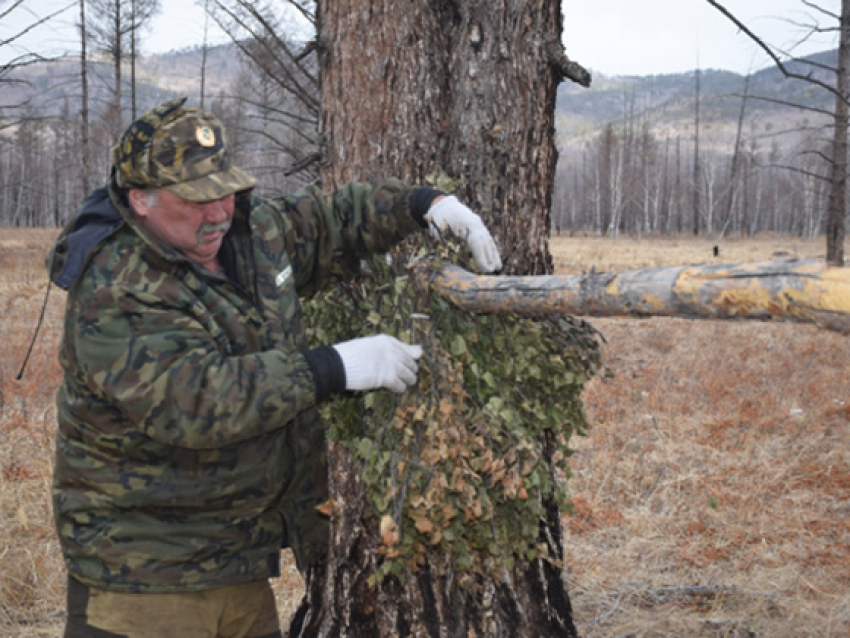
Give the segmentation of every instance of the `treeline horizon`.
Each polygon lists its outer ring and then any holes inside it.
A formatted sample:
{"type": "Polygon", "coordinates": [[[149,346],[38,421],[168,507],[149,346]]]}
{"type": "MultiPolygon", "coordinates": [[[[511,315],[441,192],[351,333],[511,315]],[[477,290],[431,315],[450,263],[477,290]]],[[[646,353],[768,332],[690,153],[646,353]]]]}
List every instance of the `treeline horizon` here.
{"type": "MultiPolygon", "coordinates": [[[[194,68],[201,84],[194,94],[150,82],[151,71],[137,68],[138,56],[125,53],[114,65],[102,47],[87,59],[45,62],[20,69],[17,75],[0,76],[0,87],[29,82],[31,96],[26,105],[0,108],[0,227],[60,227],[73,216],[90,190],[109,180],[110,149],[131,118],[165,99],[188,93],[192,104],[213,110],[227,125],[238,162],[259,178],[259,195],[289,192],[317,178],[319,95],[311,59],[270,55],[268,41],[255,35],[232,45],[186,49],[161,57],[191,76],[194,68]],[[286,87],[269,80],[269,76],[284,76],[280,69],[289,68],[286,87]],[[221,72],[228,82],[213,78],[217,54],[221,72]],[[43,69],[46,64],[62,71],[53,77],[43,69]]],[[[625,97],[619,120],[597,123],[583,141],[561,151],[550,215],[553,232],[586,232],[604,236],[697,234],[751,236],[762,231],[812,237],[825,234],[829,192],[823,158],[828,125],[810,125],[793,131],[796,142],[779,144],[777,131],[756,133],[749,117],[756,99],[746,94],[726,98],[740,104],[734,140],[711,139],[712,113],[704,96],[702,124],[698,83],[688,104],[680,108],[693,110],[693,120],[687,131],[634,110],[642,88],[625,97]]],[[[568,105],[582,98],[574,93],[568,105]]],[[[99,36],[109,42],[109,31],[99,36]]]]}
{"type": "Polygon", "coordinates": [[[826,232],[829,198],[829,183],[821,174],[819,148],[824,144],[812,135],[790,149],[781,150],[775,145],[760,147],[757,139],[739,140],[738,146],[726,152],[714,148],[696,154],[693,136],[660,136],[647,125],[635,131],[608,123],[580,154],[560,160],[552,210],[552,226],[555,233],[580,231],[615,237],[620,234],[658,236],[682,234],[722,236],[729,235],[750,237],[763,232],[798,235],[807,238],[819,237],[826,232]],[[787,165],[784,158],[789,154],[799,158],[798,165],[787,165]]]}

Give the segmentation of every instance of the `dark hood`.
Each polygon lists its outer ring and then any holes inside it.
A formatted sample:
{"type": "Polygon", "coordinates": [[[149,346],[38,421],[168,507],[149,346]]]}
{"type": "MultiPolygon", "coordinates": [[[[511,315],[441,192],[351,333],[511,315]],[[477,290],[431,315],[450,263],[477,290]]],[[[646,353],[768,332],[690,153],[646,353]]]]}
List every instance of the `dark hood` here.
{"type": "Polygon", "coordinates": [[[66,290],[74,284],[81,275],[90,253],[106,238],[124,223],[124,219],[113,206],[107,185],[93,191],[83,202],[79,211],[72,221],[67,225],[58,239],[53,249],[50,261],[50,276],[53,283],[66,290]]]}
{"type": "MultiPolygon", "coordinates": [[[[84,200],[78,213],[68,224],[58,238],[48,261],[51,281],[61,288],[67,290],[79,279],[91,255],[104,240],[124,225],[129,226],[160,254],[170,261],[189,261],[183,254],[155,239],[138,223],[130,210],[126,191],[116,187],[114,177],[109,184],[96,189],[84,200]]],[[[236,212],[230,234],[249,232],[247,221],[252,201],[251,190],[236,192],[236,212]]]]}

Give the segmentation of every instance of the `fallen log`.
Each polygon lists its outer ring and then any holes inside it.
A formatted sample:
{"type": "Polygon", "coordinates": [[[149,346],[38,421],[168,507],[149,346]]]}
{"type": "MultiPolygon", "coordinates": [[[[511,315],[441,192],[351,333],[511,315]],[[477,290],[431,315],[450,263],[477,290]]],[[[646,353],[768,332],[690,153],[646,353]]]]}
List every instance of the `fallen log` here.
{"type": "Polygon", "coordinates": [[[779,319],[806,322],[850,335],[850,268],[831,267],[821,261],[792,259],[736,264],[663,267],[610,273],[594,273],[575,275],[525,276],[478,276],[456,266],[446,265],[432,274],[430,285],[435,292],[455,304],[470,311],[493,313],[514,313],[531,316],[555,313],[583,316],[662,316],[707,319],[779,319]]]}

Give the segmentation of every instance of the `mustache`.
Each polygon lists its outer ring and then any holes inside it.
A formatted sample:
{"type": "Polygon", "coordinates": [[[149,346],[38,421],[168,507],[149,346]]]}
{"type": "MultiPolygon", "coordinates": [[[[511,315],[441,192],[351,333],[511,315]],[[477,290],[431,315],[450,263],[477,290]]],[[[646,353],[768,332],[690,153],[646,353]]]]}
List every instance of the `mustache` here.
{"type": "Polygon", "coordinates": [[[204,235],[208,233],[221,232],[227,233],[231,226],[231,221],[224,221],[226,222],[214,223],[205,223],[200,226],[197,232],[197,241],[200,243],[204,235]]]}

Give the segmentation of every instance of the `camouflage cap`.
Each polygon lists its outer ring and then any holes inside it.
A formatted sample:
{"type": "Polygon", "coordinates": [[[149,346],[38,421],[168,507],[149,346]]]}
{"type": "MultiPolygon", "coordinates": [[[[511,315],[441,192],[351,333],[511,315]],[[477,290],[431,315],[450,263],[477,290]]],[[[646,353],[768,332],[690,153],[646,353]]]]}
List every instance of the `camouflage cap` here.
{"type": "Polygon", "coordinates": [[[257,179],[233,164],[227,136],[221,121],[211,114],[202,110],[182,108],[188,98],[184,97],[168,101],[147,112],[129,126],[112,150],[112,156],[117,187],[138,189],[164,188],[187,201],[208,201],[254,187],[257,179]]]}

